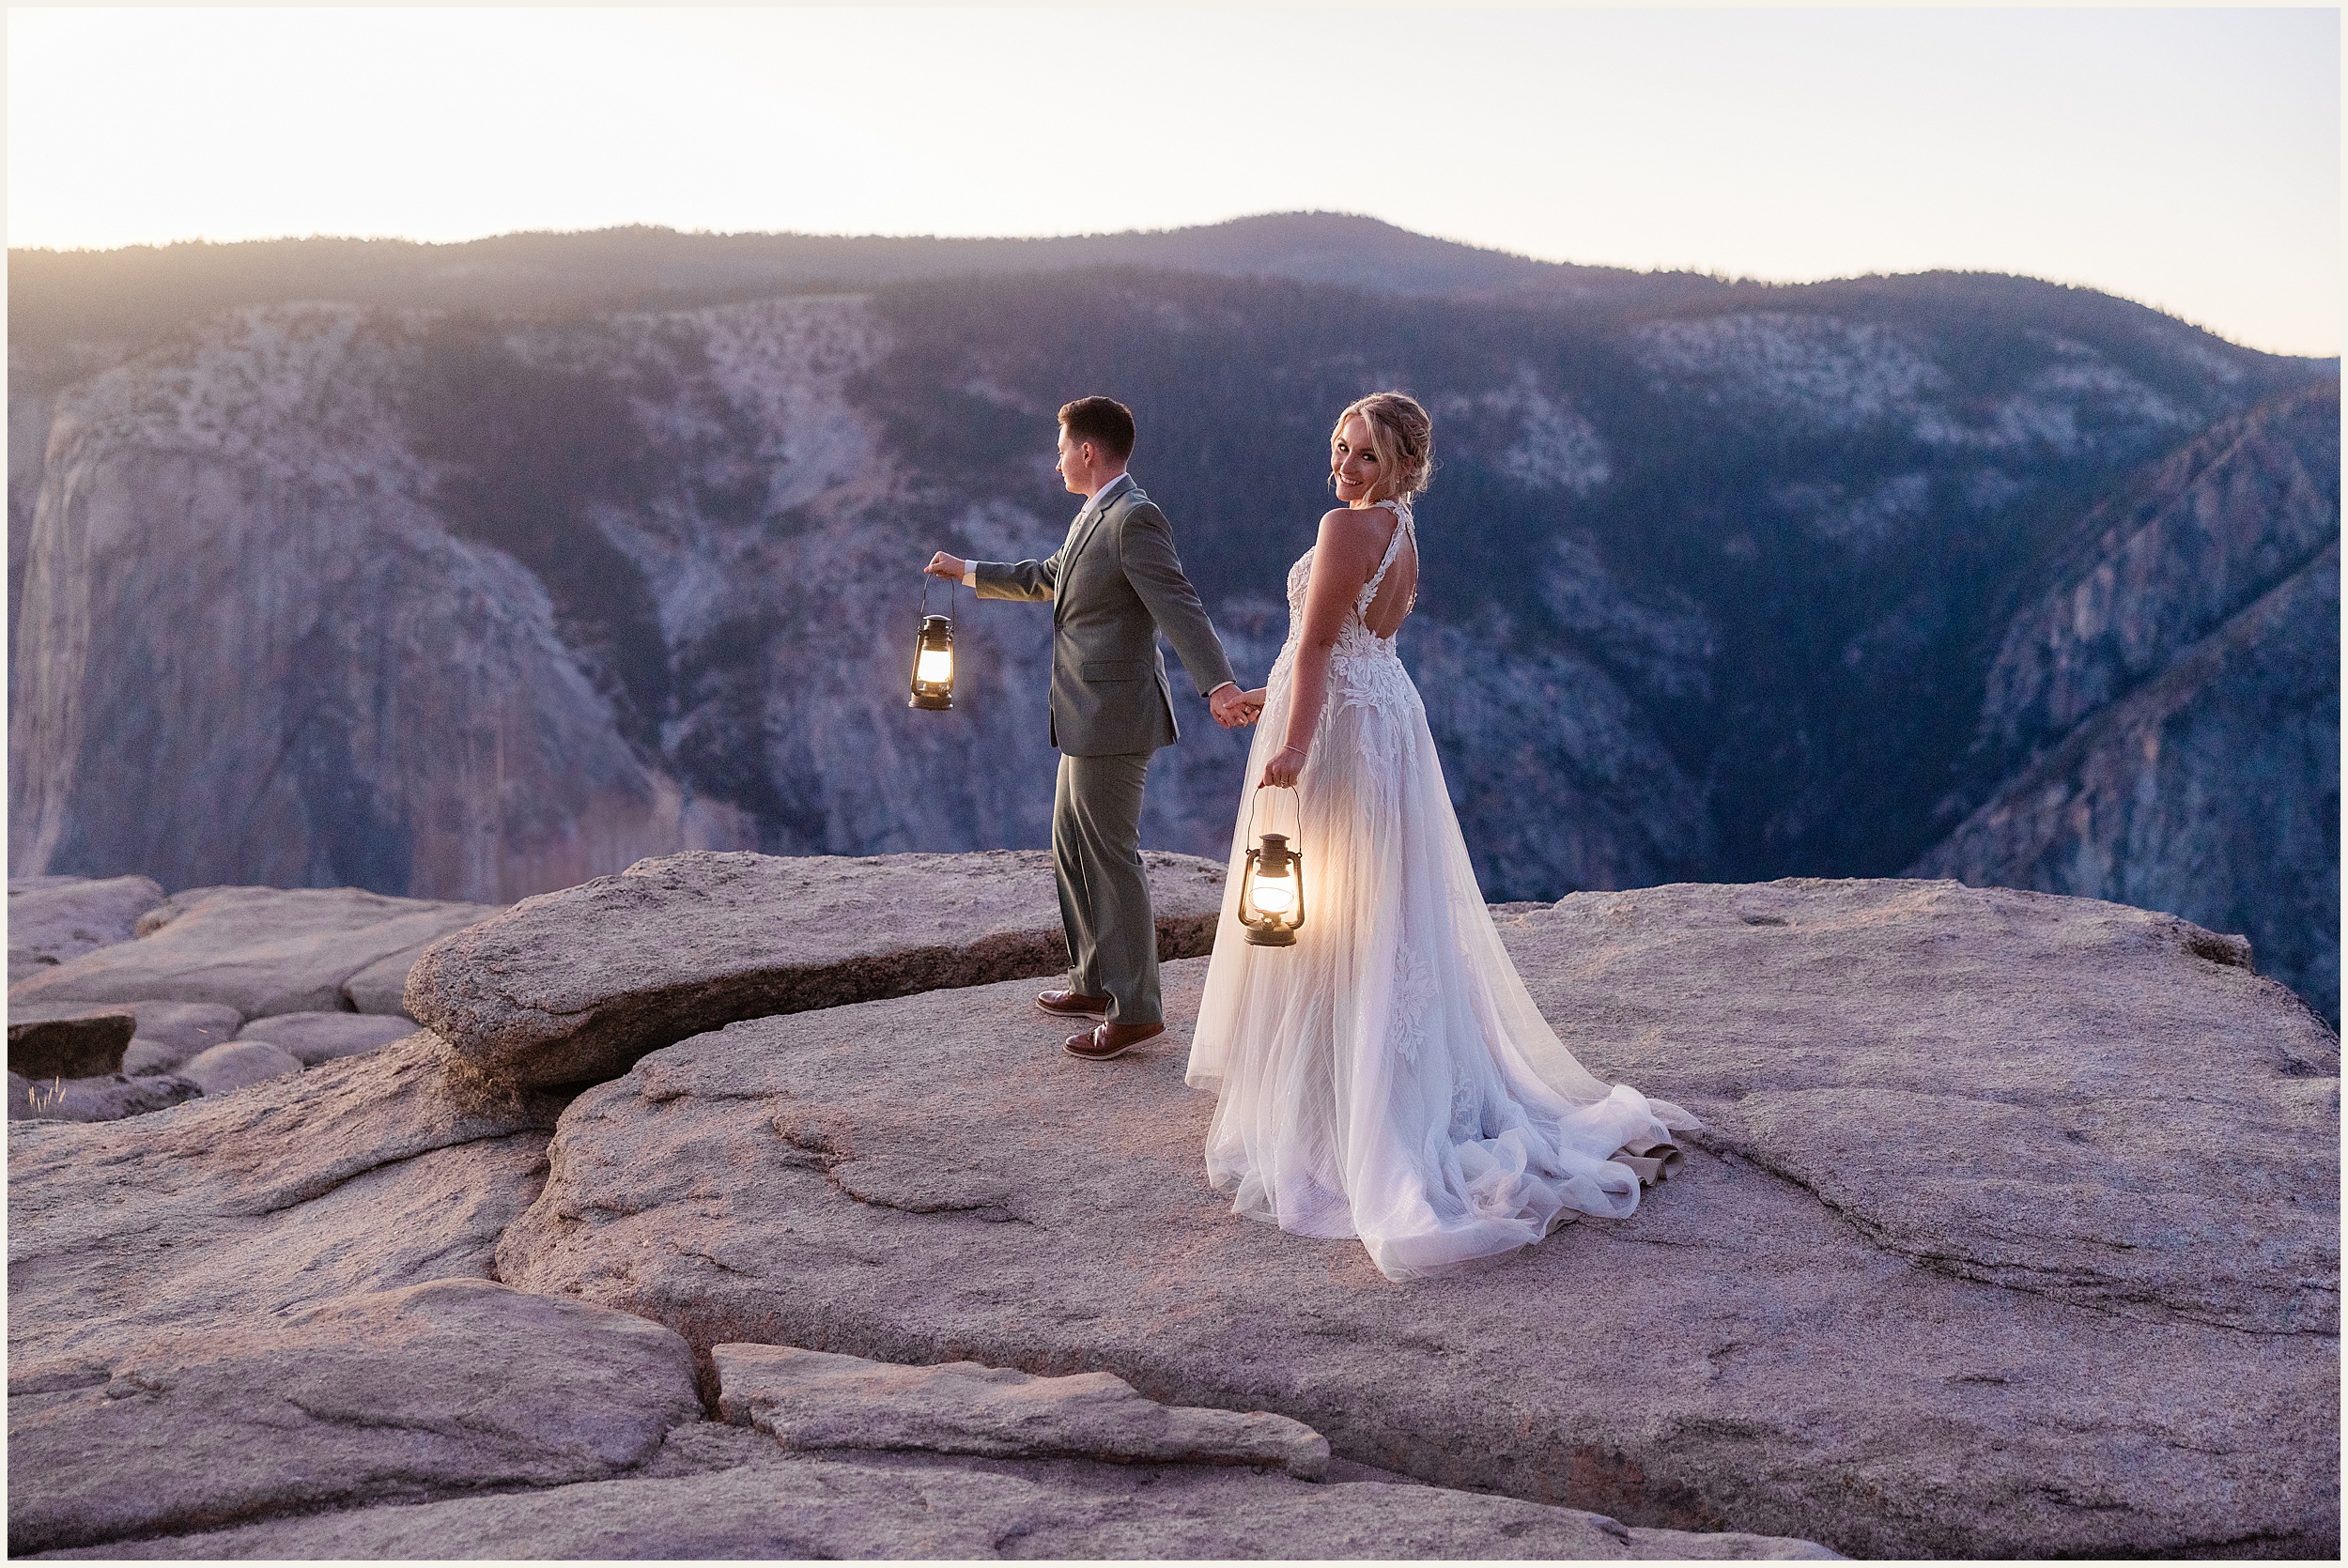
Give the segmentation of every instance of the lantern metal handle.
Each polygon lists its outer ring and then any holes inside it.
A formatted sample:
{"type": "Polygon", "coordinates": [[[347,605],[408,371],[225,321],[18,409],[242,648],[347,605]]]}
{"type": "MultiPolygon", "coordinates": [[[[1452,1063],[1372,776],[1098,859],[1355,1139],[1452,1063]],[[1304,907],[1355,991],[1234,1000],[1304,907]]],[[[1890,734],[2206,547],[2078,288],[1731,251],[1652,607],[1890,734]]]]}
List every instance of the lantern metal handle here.
{"type": "MultiPolygon", "coordinates": [[[[925,571],[921,575],[922,580],[919,614],[927,618],[927,595],[929,592],[933,575],[925,571]]],[[[948,615],[951,616],[956,600],[955,595],[961,584],[958,578],[950,583],[948,615]]]]}
{"type": "Polygon", "coordinates": [[[1300,843],[1302,836],[1301,814],[1301,792],[1294,784],[1285,786],[1259,784],[1252,797],[1248,833],[1247,837],[1251,839],[1259,838],[1256,827],[1262,793],[1269,789],[1287,789],[1297,795],[1297,821],[1296,837],[1300,843]]]}

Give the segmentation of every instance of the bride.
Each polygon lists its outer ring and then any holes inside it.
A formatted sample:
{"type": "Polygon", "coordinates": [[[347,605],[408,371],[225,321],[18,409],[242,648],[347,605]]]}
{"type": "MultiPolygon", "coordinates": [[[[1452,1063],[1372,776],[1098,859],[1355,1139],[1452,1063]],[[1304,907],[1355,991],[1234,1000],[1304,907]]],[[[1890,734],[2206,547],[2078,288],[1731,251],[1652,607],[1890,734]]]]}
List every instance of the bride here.
{"type": "Polygon", "coordinates": [[[1295,790],[1242,803],[1224,902],[1186,1079],[1219,1095],[1205,1150],[1210,1177],[1241,1212],[1311,1237],[1360,1237],[1380,1270],[1394,1280],[1428,1275],[1537,1241],[1575,1211],[1619,1218],[1635,1210],[1642,1185],[1678,1159],[1666,1130],[1701,1126],[1681,1108],[1592,1076],[1546,1024],[1503,947],[1475,878],[1415,687],[1397,656],[1392,638],[1413,607],[1419,564],[1410,500],[1426,489],[1431,468],[1431,420],[1413,398],[1386,391],[1346,407],[1331,438],[1332,483],[1343,506],[1321,518],[1318,541],[1288,574],[1290,630],[1265,687],[1248,696],[1263,714],[1246,769],[1254,787],[1295,790]],[[1293,806],[1307,914],[1291,947],[1249,945],[1238,917],[1240,885],[1258,807],[1289,822],[1293,806]]]}

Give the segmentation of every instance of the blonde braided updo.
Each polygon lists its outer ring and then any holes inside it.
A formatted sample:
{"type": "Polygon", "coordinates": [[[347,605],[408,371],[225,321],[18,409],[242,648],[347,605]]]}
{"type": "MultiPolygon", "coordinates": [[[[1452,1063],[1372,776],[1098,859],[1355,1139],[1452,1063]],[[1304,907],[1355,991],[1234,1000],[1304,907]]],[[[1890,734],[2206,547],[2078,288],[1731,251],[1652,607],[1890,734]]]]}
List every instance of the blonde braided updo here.
{"type": "Polygon", "coordinates": [[[1360,414],[1368,423],[1380,478],[1379,492],[1369,499],[1409,500],[1427,491],[1434,469],[1431,418],[1418,401],[1400,392],[1381,391],[1354,401],[1338,415],[1330,436],[1334,446],[1349,419],[1360,414]]]}

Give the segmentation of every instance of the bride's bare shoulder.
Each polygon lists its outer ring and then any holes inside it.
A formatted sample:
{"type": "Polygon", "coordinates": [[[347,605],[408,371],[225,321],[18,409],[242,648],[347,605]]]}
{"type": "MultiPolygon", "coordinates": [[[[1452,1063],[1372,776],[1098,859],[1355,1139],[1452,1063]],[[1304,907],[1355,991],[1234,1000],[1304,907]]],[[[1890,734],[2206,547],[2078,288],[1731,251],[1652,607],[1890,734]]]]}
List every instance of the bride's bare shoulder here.
{"type": "Polygon", "coordinates": [[[1324,542],[1349,548],[1356,548],[1373,545],[1383,547],[1390,520],[1389,514],[1382,508],[1361,509],[1339,507],[1326,512],[1321,522],[1320,537],[1324,542]]]}

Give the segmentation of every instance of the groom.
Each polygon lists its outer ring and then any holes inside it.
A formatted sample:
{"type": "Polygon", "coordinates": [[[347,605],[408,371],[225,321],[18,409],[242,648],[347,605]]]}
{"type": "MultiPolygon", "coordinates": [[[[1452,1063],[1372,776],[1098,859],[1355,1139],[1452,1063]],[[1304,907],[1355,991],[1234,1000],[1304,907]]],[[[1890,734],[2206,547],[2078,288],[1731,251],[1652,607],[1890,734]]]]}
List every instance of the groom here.
{"type": "Polygon", "coordinates": [[[1069,1053],[1107,1061],[1163,1031],[1154,920],[1137,843],[1145,776],[1152,752],[1179,738],[1167,681],[1154,638],[1163,630],[1220,723],[1228,729],[1252,722],[1255,714],[1237,684],[1209,618],[1179,562],[1168,522],[1125,470],[1136,436],[1132,412],[1113,399],[1093,395],[1060,408],[1058,470],[1069,491],[1088,497],[1060,548],[1043,561],[970,562],[939,551],[924,570],[966,584],[981,597],[1053,602],[1055,632],[1049,706],[1052,741],[1060,750],[1053,824],[1053,850],[1059,901],[1072,959],[1069,990],[1043,992],[1038,1005],[1054,1015],[1104,1021],[1065,1042],[1069,1053]]]}

